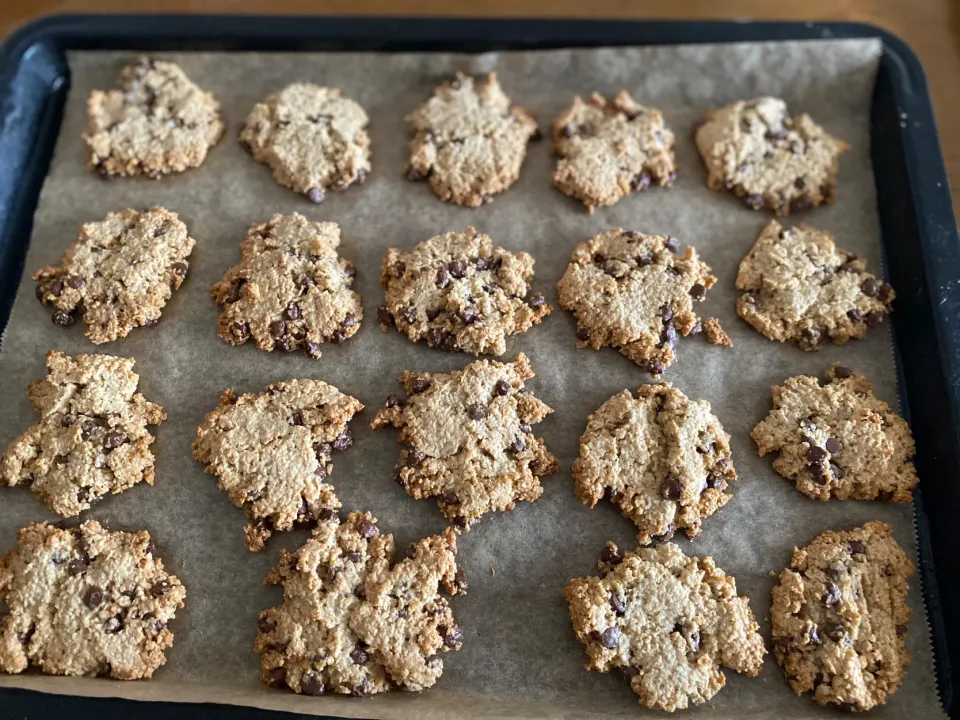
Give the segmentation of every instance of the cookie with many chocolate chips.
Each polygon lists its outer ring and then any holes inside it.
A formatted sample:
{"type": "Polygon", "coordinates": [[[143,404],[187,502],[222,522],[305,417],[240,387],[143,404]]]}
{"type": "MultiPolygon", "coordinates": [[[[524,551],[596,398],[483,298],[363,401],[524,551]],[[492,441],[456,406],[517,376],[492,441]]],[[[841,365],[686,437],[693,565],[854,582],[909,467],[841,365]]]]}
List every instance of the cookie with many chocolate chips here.
{"type": "Polygon", "coordinates": [[[555,119],[553,132],[554,140],[553,152],[559,159],[551,180],[555,186],[569,196],[582,201],[591,214],[596,207],[611,205],[630,193],[645,190],[652,185],[671,186],[676,177],[675,140],[673,132],[667,128],[660,110],[640,106],[625,90],[621,91],[610,101],[594,91],[585,102],[579,97],[555,119]]]}
{"type": "Polygon", "coordinates": [[[916,451],[909,425],[884,402],[875,397],[870,382],[843,366],[835,365],[827,373],[827,382],[822,385],[816,377],[800,376],[789,378],[781,385],[772,387],[773,409],[751,432],[760,454],[774,453],[773,469],[795,483],[798,490],[817,500],[846,499],[908,502],[912,500],[912,489],[919,481],[911,459],[916,451]]]}
{"type": "Polygon", "coordinates": [[[41,419],[8,446],[0,462],[0,482],[9,486],[23,485],[31,488],[47,506],[63,517],[75,517],[108,494],[120,493],[141,482],[154,483],[154,456],[150,450],[154,438],[147,429],[148,425],[159,425],[166,417],[163,408],[146,400],[137,390],[139,376],[132,371],[135,360],[103,355],[79,355],[73,357],[51,350],[45,358],[49,373],[45,380],[35,380],[29,385],[28,392],[32,406],[41,419]]]}
{"type": "Polygon", "coordinates": [[[539,322],[553,310],[542,295],[531,292],[534,259],[525,252],[513,253],[494,245],[490,237],[470,227],[463,233],[448,233],[430,238],[406,253],[392,248],[383,261],[380,280],[386,288],[386,303],[378,311],[381,330],[394,326],[414,341],[425,340],[429,346],[449,351],[462,351],[477,355],[485,354],[502,355],[506,350],[505,336],[524,332],[539,322]]]}
{"type": "Polygon", "coordinates": [[[726,684],[721,666],[754,677],[760,672],[766,650],[747,597],[738,597],[735,580],[717,567],[711,557],[688,557],[672,542],[623,554],[615,544],[608,543],[598,565],[604,576],[577,578],[568,583],[565,592],[575,633],[586,648],[586,669],[606,673],[618,667],[644,706],[670,712],[707,702],[726,684]]]}
{"type": "Polygon", "coordinates": [[[780,574],[778,583],[772,590],[771,618],[774,655],[784,671],[789,685],[798,694],[809,692],[817,703],[849,711],[866,711],[882,704],[897,690],[912,659],[906,649],[907,624],[912,614],[906,600],[908,589],[907,578],[914,574],[913,564],[892,536],[893,527],[885,523],[870,522],[849,531],[824,531],[809,546],[794,550],[789,567],[780,574]]]}
{"type": "Polygon", "coordinates": [[[542,495],[540,477],[552,474],[557,468],[557,460],[547,449],[543,439],[534,436],[532,427],[553,410],[526,390],[523,383],[534,376],[527,357],[520,353],[512,364],[478,360],[460,371],[442,374],[404,372],[400,380],[407,393],[406,399],[391,394],[370,425],[374,429],[392,426],[400,430],[401,459],[394,478],[415,499],[436,499],[443,514],[458,526],[468,527],[487,512],[513,509],[518,500],[533,501],[542,495]]]}
{"type": "Polygon", "coordinates": [[[656,539],[670,539],[676,531],[683,530],[690,539],[700,532],[702,519],[712,514],[729,501],[728,484],[737,477],[732,461],[728,435],[705,400],[692,401],[668,383],[640,387],[635,399],[627,389],[614,395],[589,416],[586,430],[580,439],[580,457],[574,462],[572,470],[578,497],[592,508],[604,497],[619,506],[624,516],[630,518],[639,528],[638,542],[645,545],[656,539]]]}
{"type": "Polygon", "coordinates": [[[165,661],[165,650],[172,645],[174,636],[167,626],[184,603],[185,590],[178,578],[166,572],[148,532],[110,532],[92,519],[73,529],[62,529],[43,523],[34,523],[18,532],[18,547],[0,558],[0,600],[9,610],[0,616],[0,671],[18,674],[32,667],[51,675],[100,676],[124,680],[148,679],[165,661]]]}
{"type": "Polygon", "coordinates": [[[77,241],[68,248],[59,264],[42,267],[32,277],[38,282],[36,293],[42,303],[53,307],[52,322],[62,327],[73,325],[78,317],[88,325],[86,335],[95,343],[99,344],[125,337],[136,327],[157,325],[165,304],[186,278],[189,267],[188,258],[195,244],[178,215],[159,206],[141,212],[131,209],[108,214],[105,220],[83,224],[79,232],[77,241]]]}
{"type": "Polygon", "coordinates": [[[233,345],[241,345],[251,338],[261,350],[291,352],[302,348],[311,357],[320,358],[322,342],[341,343],[359,330],[363,314],[359,295],[351,289],[356,273],[355,266],[338,255],[341,228],[333,222],[311,222],[297,212],[287,215],[274,215],[267,223],[253,223],[241,245],[241,263],[228,270],[222,279],[211,288],[210,294],[222,309],[218,324],[220,338],[233,345]]]}
{"type": "Polygon", "coordinates": [[[366,130],[369,120],[363,108],[351,99],[343,97],[339,89],[297,82],[288,86],[254,106],[239,134],[239,142],[258,162],[268,165],[278,183],[306,196],[314,203],[322,202],[326,192],[343,190],[353,185],[363,183],[370,171],[370,140],[366,130]]]}
{"type": "Polygon", "coordinates": [[[267,578],[267,584],[284,586],[284,604],[261,612],[255,650],[261,657],[261,678],[267,684],[311,696],[333,693],[364,696],[396,689],[419,691],[432,687],[443,673],[442,653],[460,648],[463,638],[448,602],[440,593],[441,588],[451,595],[464,593],[468,579],[456,566],[456,532],[451,528],[408,546],[397,562],[393,537],[380,531],[372,514],[354,512],[341,524],[335,515],[319,524],[310,540],[293,554],[284,550],[277,566],[267,578]]]}
{"type": "Polygon", "coordinates": [[[737,314],[770,340],[791,341],[803,350],[814,351],[827,341],[841,344],[852,338],[864,338],[869,329],[879,327],[890,310],[896,294],[891,286],[866,271],[866,260],[836,246],[833,234],[804,224],[785,229],[776,221],[771,221],[761,232],[754,246],[741,262],[736,282],[737,289],[743,291],[737,302],[737,314]]]}
{"type": "Polygon", "coordinates": [[[835,198],[839,156],[850,149],[845,143],[829,134],[806,114],[791,117],[783,100],[769,97],[740,101],[709,112],[706,120],[696,132],[696,144],[707,169],[709,187],[716,190],[723,188],[734,193],[748,207],[755,210],[765,208],[781,216],[832,202],[835,198]]]}
{"type": "Polygon", "coordinates": [[[510,105],[510,100],[501,89],[495,72],[480,80],[458,73],[454,79],[440,85],[430,99],[407,117],[414,135],[410,143],[410,161],[405,170],[406,179],[416,181],[427,179],[434,192],[441,200],[463,206],[476,207],[491,201],[494,195],[508,189],[517,179],[530,141],[538,138],[539,133],[535,119],[523,108],[510,105]]]}
{"type": "Polygon", "coordinates": [[[220,105],[209,92],[204,91],[191,81],[179,66],[170,62],[142,58],[138,64],[124,68],[121,77],[121,89],[108,91],[93,90],[88,101],[89,126],[82,136],[87,146],[87,167],[104,177],[146,175],[156,178],[198,166],[203,162],[210,148],[218,142],[226,127],[219,113],[220,105]]]}
{"type": "MultiPolygon", "coordinates": [[[[558,286],[560,306],[573,312],[577,319],[577,346],[596,349],[611,345],[657,378],[674,361],[679,337],[701,332],[702,324],[693,309],[693,303],[703,301],[716,279],[690,246],[679,256],[677,239],[669,236],[649,236],[615,227],[576,246],[572,260],[558,286]]],[[[709,341],[729,345],[729,338],[721,332],[707,336],[709,341]]]]}
{"type": "Polygon", "coordinates": [[[192,455],[199,462],[206,464],[206,472],[217,475],[220,487],[237,507],[244,508],[250,520],[244,529],[247,548],[258,552],[274,531],[284,531],[299,527],[310,527],[319,521],[333,516],[340,505],[332,486],[324,481],[332,473],[331,454],[350,446],[353,438],[347,423],[364,407],[358,400],[321,381],[305,379],[272,384],[264,393],[238,395],[232,390],[225,391],[217,409],[207,415],[203,424],[198,427],[192,455]]]}

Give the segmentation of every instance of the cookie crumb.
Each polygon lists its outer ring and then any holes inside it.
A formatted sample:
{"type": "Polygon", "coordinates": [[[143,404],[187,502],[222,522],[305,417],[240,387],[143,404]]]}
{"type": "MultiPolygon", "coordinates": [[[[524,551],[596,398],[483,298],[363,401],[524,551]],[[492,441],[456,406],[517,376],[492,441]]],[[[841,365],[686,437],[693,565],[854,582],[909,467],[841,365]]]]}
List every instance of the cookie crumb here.
{"type": "Polygon", "coordinates": [[[721,327],[718,319],[710,317],[704,320],[702,326],[703,331],[706,339],[709,344],[718,345],[722,345],[728,347],[733,347],[732,341],[721,327]]]}

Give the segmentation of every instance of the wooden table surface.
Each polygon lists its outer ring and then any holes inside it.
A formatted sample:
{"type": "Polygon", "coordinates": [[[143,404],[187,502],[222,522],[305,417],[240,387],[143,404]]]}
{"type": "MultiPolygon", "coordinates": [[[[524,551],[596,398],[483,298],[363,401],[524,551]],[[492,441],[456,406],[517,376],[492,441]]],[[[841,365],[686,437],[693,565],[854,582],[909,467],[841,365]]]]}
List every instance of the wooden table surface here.
{"type": "Polygon", "coordinates": [[[684,19],[833,20],[873,23],[899,36],[916,51],[926,70],[932,93],[955,209],[960,207],[960,134],[954,129],[960,126],[960,0],[806,0],[802,3],[779,0],[488,0],[484,2],[457,0],[134,0],[0,0],[0,38],[32,19],[52,13],[97,12],[127,12],[134,8],[143,12],[185,12],[287,14],[349,14],[446,16],[684,19]]]}

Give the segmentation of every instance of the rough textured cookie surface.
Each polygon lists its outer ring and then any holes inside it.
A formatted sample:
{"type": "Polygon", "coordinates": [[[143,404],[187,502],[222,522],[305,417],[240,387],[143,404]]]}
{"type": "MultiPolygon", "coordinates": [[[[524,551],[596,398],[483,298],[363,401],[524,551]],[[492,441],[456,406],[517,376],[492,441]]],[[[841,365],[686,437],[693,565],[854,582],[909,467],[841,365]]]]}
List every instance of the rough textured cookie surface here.
{"type": "Polygon", "coordinates": [[[524,382],[534,376],[527,357],[521,353],[513,363],[478,361],[450,374],[405,372],[400,379],[408,395],[405,399],[392,394],[371,424],[375,430],[390,425],[400,430],[399,440],[404,446],[395,478],[408,494],[417,499],[435,498],[445,516],[458,525],[468,527],[487,512],[513,509],[517,500],[534,501],[542,495],[540,478],[557,470],[557,460],[547,449],[543,439],[534,436],[532,427],[553,410],[524,389],[524,382]]]}
{"type": "Polygon", "coordinates": [[[110,214],[102,221],[83,224],[79,232],[77,241],[68,248],[59,264],[41,268],[33,277],[38,283],[36,295],[43,304],[53,306],[52,322],[61,327],[71,326],[79,318],[89,325],[86,334],[97,345],[125,337],[136,327],[156,325],[159,320],[162,308],[185,279],[189,269],[188,258],[195,244],[179,216],[159,206],[142,212],[130,209],[110,214]]]}
{"type": "Polygon", "coordinates": [[[263,393],[238,395],[230,389],[224,393],[218,408],[206,416],[204,424],[198,427],[192,454],[196,460],[207,465],[206,471],[218,477],[220,487],[235,505],[244,508],[250,520],[244,530],[248,549],[260,551],[273,532],[313,526],[317,521],[333,516],[340,505],[331,486],[323,481],[332,473],[331,455],[336,450],[345,450],[352,442],[352,434],[347,426],[351,418],[364,407],[360,402],[322,381],[306,379],[273,384],[263,393]]]}
{"type": "Polygon", "coordinates": [[[321,357],[320,345],[324,342],[340,343],[358,332],[363,314],[359,295],[351,289],[356,273],[356,267],[339,256],[340,230],[336,223],[310,221],[298,213],[287,215],[275,215],[266,223],[253,224],[241,245],[241,263],[228,270],[223,279],[211,288],[210,294],[222,309],[218,324],[219,337],[231,344],[239,346],[251,338],[261,350],[291,352],[302,348],[310,357],[321,357]]]}
{"type": "Polygon", "coordinates": [[[832,136],[805,114],[791,118],[784,100],[767,97],[736,102],[710,112],[696,134],[696,144],[708,171],[708,185],[713,189],[725,189],[731,191],[753,210],[765,208],[781,216],[831,202],[835,199],[839,156],[850,148],[845,143],[832,136]]]}
{"type": "Polygon", "coordinates": [[[6,604],[9,613],[0,616],[0,671],[19,674],[32,666],[53,675],[94,675],[126,680],[149,678],[165,661],[165,650],[172,645],[174,636],[167,626],[184,602],[185,589],[177,578],[166,571],[147,532],[109,532],[94,520],[72,529],[60,529],[44,523],[31,525],[18,532],[18,547],[0,558],[0,601],[6,604]]]}
{"type": "Polygon", "coordinates": [[[322,202],[327,191],[342,190],[354,184],[362,184],[370,170],[370,141],[366,129],[369,119],[362,107],[352,100],[341,96],[339,89],[297,82],[267,97],[265,101],[255,105],[239,134],[239,143],[259,162],[268,165],[278,183],[306,196],[314,203],[322,202]]]}
{"type": "Polygon", "coordinates": [[[120,90],[93,91],[88,101],[89,126],[82,138],[88,146],[87,166],[104,177],[146,175],[156,177],[198,166],[203,162],[209,150],[222,136],[225,126],[219,114],[220,106],[213,96],[193,83],[179,66],[173,63],[142,58],[139,64],[127,67],[122,72],[120,90]]]}
{"type": "Polygon", "coordinates": [[[738,298],[737,314],[770,340],[795,342],[801,349],[810,351],[829,341],[841,344],[852,338],[864,338],[868,330],[879,326],[890,309],[896,294],[891,286],[866,271],[866,260],[837,247],[831,233],[803,224],[788,229],[773,220],[761,232],[754,246],[741,262],[736,282],[737,289],[746,292],[738,298]]]}
{"type": "Polygon", "coordinates": [[[383,262],[380,279],[386,290],[386,304],[377,310],[381,329],[394,326],[414,341],[425,339],[429,346],[449,351],[463,351],[476,355],[485,354],[502,355],[506,350],[505,336],[524,332],[551,312],[553,307],[539,294],[531,294],[534,259],[525,252],[513,253],[493,244],[491,238],[471,227],[462,233],[449,233],[428,239],[407,253],[391,248],[383,262]]]}
{"type": "Polygon", "coordinates": [[[149,446],[155,441],[146,426],[160,424],[167,417],[162,407],[146,400],[137,390],[139,376],[132,371],[135,360],[103,355],[78,355],[74,358],[52,350],[47,356],[48,375],[45,380],[36,380],[27,388],[31,403],[40,420],[9,445],[0,463],[0,481],[9,486],[24,485],[30,487],[44,503],[63,517],[76,516],[106,495],[119,493],[143,481],[152,484],[154,479],[154,457],[149,446]]]}
{"type": "Polygon", "coordinates": [[[655,539],[670,539],[676,531],[683,530],[690,539],[699,533],[702,519],[726,504],[732,497],[727,491],[728,483],[738,477],[732,462],[728,436],[706,401],[692,401],[668,383],[641,386],[635,399],[627,389],[615,395],[589,416],[586,430],[580,440],[580,457],[572,464],[577,496],[593,508],[604,496],[619,506],[624,516],[630,518],[639,528],[638,543],[648,544],[655,539]]]}
{"type": "Polygon", "coordinates": [[[772,467],[780,474],[795,483],[798,490],[815,499],[847,499],[909,502],[912,498],[912,489],[919,481],[911,459],[916,451],[909,425],[885,403],[874,396],[872,386],[867,379],[840,365],[835,365],[827,372],[827,382],[821,385],[817,378],[808,376],[793,377],[772,388],[773,408],[766,418],[753,429],[752,435],[761,455],[776,453],[772,467]]]}
{"type": "Polygon", "coordinates": [[[848,532],[824,532],[805,548],[794,550],[789,569],[784,570],[772,592],[771,618],[774,654],[795,693],[810,692],[816,702],[851,711],[865,711],[885,702],[887,697],[897,690],[912,659],[906,649],[906,629],[912,613],[906,602],[908,580],[915,568],[892,536],[893,527],[883,522],[869,522],[848,532]]]}
{"type": "Polygon", "coordinates": [[[405,170],[406,178],[416,181],[428,179],[432,189],[441,200],[474,208],[492,200],[493,196],[509,188],[518,178],[529,142],[539,136],[536,121],[524,108],[510,105],[510,100],[502,90],[494,72],[479,80],[458,73],[454,79],[439,86],[431,98],[406,118],[414,135],[410,143],[410,161],[405,170]]]}
{"type": "Polygon", "coordinates": [[[703,703],[715,695],[726,683],[721,666],[752,676],[759,674],[766,651],[747,597],[738,597],[734,578],[723,573],[710,557],[687,557],[673,542],[622,554],[616,544],[608,543],[599,564],[603,577],[575,578],[564,590],[577,638],[585,645],[588,661],[585,668],[605,673],[619,667],[644,706],[654,709],[672,711],[703,703]]]}
{"type": "Polygon", "coordinates": [[[577,319],[577,346],[596,349],[610,345],[657,377],[675,360],[678,337],[700,332],[703,325],[693,310],[693,303],[704,300],[707,291],[716,281],[708,266],[701,261],[691,246],[677,256],[677,240],[669,236],[649,236],[636,232],[614,228],[578,245],[573,252],[572,260],[558,286],[560,306],[574,313],[577,319]]]}
{"type": "Polygon", "coordinates": [[[465,592],[468,579],[456,566],[456,534],[454,530],[420,540],[406,548],[403,558],[396,562],[393,536],[381,533],[372,515],[354,512],[341,525],[336,517],[320,523],[311,539],[294,554],[284,550],[279,563],[266,580],[268,584],[283,585],[284,603],[261,613],[255,649],[261,656],[263,682],[310,696],[335,693],[363,696],[395,689],[421,691],[434,685],[444,671],[441,653],[461,648],[462,635],[446,599],[439,594],[441,588],[451,595],[465,592]]]}
{"type": "Polygon", "coordinates": [[[610,101],[594,92],[585,102],[579,97],[555,119],[553,132],[554,140],[553,152],[560,159],[552,178],[553,184],[564,193],[583,202],[591,213],[596,207],[612,205],[631,192],[645,190],[652,184],[669,187],[676,178],[675,135],[666,127],[661,111],[639,105],[625,90],[621,91],[610,101]]]}

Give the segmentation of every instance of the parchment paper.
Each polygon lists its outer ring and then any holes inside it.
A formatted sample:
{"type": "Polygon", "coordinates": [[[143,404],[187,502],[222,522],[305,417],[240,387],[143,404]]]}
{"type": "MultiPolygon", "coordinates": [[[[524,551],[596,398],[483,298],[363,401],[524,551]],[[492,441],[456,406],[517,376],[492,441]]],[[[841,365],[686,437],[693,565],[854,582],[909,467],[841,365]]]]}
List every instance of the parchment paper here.
{"type": "MultiPolygon", "coordinates": [[[[731,436],[738,479],[731,503],[705,522],[698,540],[677,539],[689,553],[712,555],[747,596],[768,640],[770,575],[787,565],[793,546],[806,544],[822,531],[879,519],[895,524],[898,541],[915,557],[912,507],[906,505],[808,500],[759,458],[748,432],[770,409],[770,386],[796,374],[820,374],[835,360],[868,374],[882,399],[898,404],[890,339],[885,328],[858,342],[812,354],[768,341],[736,317],[733,285],[737,266],[770,216],[748,211],[727,194],[710,192],[691,137],[695,124],[711,106],[767,93],[786,98],[794,112],[807,111],[853,148],[842,160],[838,203],[799,216],[836,233],[840,244],[880,268],[876,201],[869,157],[869,108],[880,44],[870,40],[488,54],[483,56],[348,54],[185,54],[169,56],[220,100],[231,129],[201,168],[161,180],[100,180],[82,167],[85,103],[91,89],[115,87],[120,70],[135,54],[71,53],[72,86],[52,167],[41,198],[24,278],[0,356],[0,443],[7,443],[35,420],[25,392],[29,380],[43,376],[47,350],[111,353],[136,357],[142,393],[167,409],[170,418],[157,430],[157,482],[104,500],[84,515],[119,529],[148,528],[161,555],[188,588],[187,605],[172,625],[177,637],[166,664],[151,681],[132,683],[26,675],[0,677],[0,684],[67,693],[245,704],[311,713],[402,718],[461,715],[540,717],[630,716],[644,711],[621,677],[584,671],[584,652],[571,630],[562,591],[569,578],[595,573],[595,558],[608,539],[632,549],[636,528],[605,501],[591,512],[574,497],[569,469],[588,415],[613,393],[651,381],[647,374],[613,350],[576,350],[574,319],[559,308],[541,326],[508,341],[507,360],[523,350],[538,374],[528,386],[557,411],[536,429],[560,460],[560,472],[546,480],[543,499],[484,519],[461,540],[459,560],[471,578],[469,594],[452,604],[464,632],[463,651],[445,655],[445,673],[436,688],[420,695],[399,694],[364,700],[299,697],[262,686],[252,648],[258,611],[280,602],[281,592],[260,584],[283,547],[296,548],[307,533],[277,535],[260,555],[245,550],[241,529],[245,519],[190,456],[195,429],[226,387],[258,392],[271,382],[298,377],[318,377],[361,399],[368,408],[354,423],[355,446],[335,457],[332,481],[346,509],[370,509],[401,546],[445,525],[434,503],[409,499],[390,478],[400,450],[393,431],[374,433],[366,426],[405,368],[444,372],[464,366],[469,356],[443,354],[376,327],[375,308],[383,298],[377,272],[388,246],[408,249],[429,236],[474,225],[509,249],[530,251],[537,260],[535,286],[551,300],[575,244],[611,226],[669,234],[696,246],[719,280],[699,312],[718,316],[736,344],[733,349],[709,346],[701,336],[680,341],[678,362],[664,374],[690,397],[708,399],[731,436]],[[592,216],[549,185],[548,141],[531,147],[519,182],[489,205],[473,211],[439,203],[427,186],[402,179],[408,132],[402,117],[427,97],[436,83],[458,69],[474,73],[496,69],[509,96],[535,114],[544,130],[575,93],[630,91],[639,101],[662,109],[678,137],[679,180],[674,188],[636,194],[592,216]],[[218,310],[206,293],[238,257],[237,246],[250,223],[291,211],[342,224],[342,255],[356,262],[366,317],[358,336],[340,346],[324,346],[322,360],[228,346],[215,335],[218,310]],[[119,209],[156,204],[179,212],[197,241],[187,282],[165,308],[158,328],[134,330],[126,340],[98,347],[85,340],[80,323],[68,332],[54,326],[34,295],[33,270],[58,259],[82,223],[119,209]],[[298,79],[336,86],[365,106],[372,120],[373,171],[365,186],[329,195],[319,207],[279,185],[235,143],[234,131],[257,99],[298,79]]],[[[759,678],[744,678],[729,670],[727,688],[691,714],[764,718],[821,717],[826,710],[791,692],[771,656],[759,678]]],[[[874,717],[940,717],[919,579],[914,577],[909,598],[915,614],[907,636],[914,661],[901,689],[874,717]]],[[[14,546],[16,529],[32,521],[57,520],[27,489],[1,489],[0,549],[14,546]]]]}

